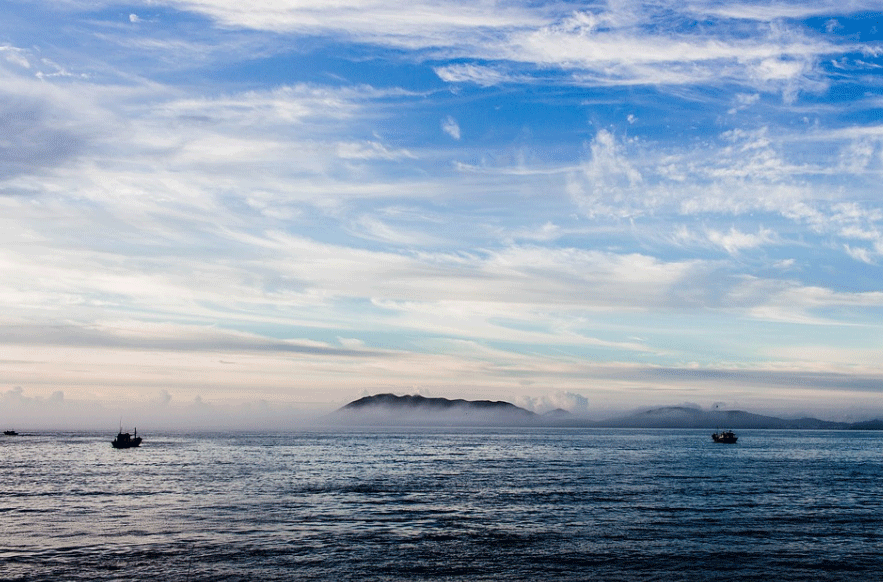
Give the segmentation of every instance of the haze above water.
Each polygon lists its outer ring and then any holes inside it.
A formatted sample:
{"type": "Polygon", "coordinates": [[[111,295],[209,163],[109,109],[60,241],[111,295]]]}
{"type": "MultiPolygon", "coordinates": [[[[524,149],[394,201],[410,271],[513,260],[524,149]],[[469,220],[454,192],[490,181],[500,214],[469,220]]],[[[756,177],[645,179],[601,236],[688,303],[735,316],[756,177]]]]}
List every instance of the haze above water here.
{"type": "Polygon", "coordinates": [[[364,397],[337,408],[317,407],[313,410],[290,407],[274,407],[264,403],[255,406],[223,407],[200,402],[179,406],[167,402],[155,403],[145,408],[109,409],[103,410],[58,398],[47,408],[44,402],[37,406],[14,391],[17,401],[7,395],[0,422],[6,422],[5,429],[34,430],[114,430],[117,426],[129,430],[139,426],[142,433],[160,430],[286,430],[352,426],[376,427],[489,426],[535,427],[544,426],[647,428],[794,428],[811,429],[880,428],[882,415],[873,417],[868,410],[857,421],[851,418],[839,421],[795,415],[779,417],[717,407],[710,410],[693,405],[683,405],[591,414],[583,408],[572,412],[559,408],[536,412],[502,401],[473,401],[386,394],[364,397]]]}

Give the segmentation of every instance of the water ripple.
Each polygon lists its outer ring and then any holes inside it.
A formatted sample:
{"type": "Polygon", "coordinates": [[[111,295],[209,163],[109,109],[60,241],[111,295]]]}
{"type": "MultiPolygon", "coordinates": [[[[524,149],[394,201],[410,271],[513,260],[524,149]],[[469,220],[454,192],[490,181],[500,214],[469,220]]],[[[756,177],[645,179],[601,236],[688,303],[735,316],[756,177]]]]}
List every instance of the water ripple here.
{"type": "Polygon", "coordinates": [[[883,433],[744,431],[737,446],[724,447],[711,443],[705,431],[494,431],[435,432],[147,435],[140,451],[113,451],[104,435],[35,435],[3,448],[0,464],[7,486],[0,494],[0,573],[7,580],[449,580],[852,580],[860,576],[873,580],[883,568],[883,501],[878,493],[883,473],[883,433]]]}

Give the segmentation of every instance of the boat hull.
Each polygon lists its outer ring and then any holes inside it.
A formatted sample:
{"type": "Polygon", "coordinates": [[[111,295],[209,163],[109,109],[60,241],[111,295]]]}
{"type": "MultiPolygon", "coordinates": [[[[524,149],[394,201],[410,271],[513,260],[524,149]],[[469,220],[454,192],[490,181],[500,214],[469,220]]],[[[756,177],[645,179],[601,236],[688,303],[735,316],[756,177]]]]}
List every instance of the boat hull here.
{"type": "Polygon", "coordinates": [[[121,442],[115,441],[117,440],[112,441],[112,446],[118,449],[131,448],[138,447],[141,443],[142,440],[141,437],[137,437],[127,442],[121,442]]]}
{"type": "Polygon", "coordinates": [[[112,442],[112,446],[117,449],[122,449],[138,447],[142,443],[142,438],[137,436],[137,431],[136,429],[134,437],[128,433],[124,433],[120,432],[112,442]]]}

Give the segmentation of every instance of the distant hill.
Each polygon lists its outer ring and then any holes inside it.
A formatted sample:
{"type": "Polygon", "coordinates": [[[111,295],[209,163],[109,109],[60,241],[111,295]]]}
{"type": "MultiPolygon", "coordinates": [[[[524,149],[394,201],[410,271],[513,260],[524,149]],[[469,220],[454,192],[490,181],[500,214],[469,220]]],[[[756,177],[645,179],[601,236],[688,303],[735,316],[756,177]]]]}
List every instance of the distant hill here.
{"type": "Polygon", "coordinates": [[[849,426],[849,429],[854,430],[883,430],[883,420],[875,419],[869,421],[853,423],[849,426]]]}
{"type": "Polygon", "coordinates": [[[380,394],[359,399],[346,405],[331,415],[332,420],[362,424],[417,425],[536,425],[538,416],[534,413],[504,401],[490,401],[486,400],[470,401],[461,399],[429,398],[417,395],[398,396],[391,394],[380,394]]]}
{"type": "Polygon", "coordinates": [[[542,426],[616,428],[660,428],[731,429],[876,430],[883,430],[883,421],[875,420],[858,423],[849,423],[825,421],[814,418],[785,419],[737,410],[706,410],[683,406],[670,406],[647,409],[632,414],[599,421],[593,421],[559,409],[540,415],[506,402],[485,400],[471,401],[461,399],[429,398],[417,395],[398,396],[391,394],[379,394],[358,399],[344,406],[328,417],[329,421],[362,425],[415,426],[542,426]]]}
{"type": "Polygon", "coordinates": [[[850,427],[849,423],[830,422],[813,418],[787,419],[761,415],[739,410],[704,410],[696,408],[676,406],[649,409],[627,416],[610,419],[597,423],[595,426],[617,428],[717,428],[740,429],[846,429],[850,427]]]}

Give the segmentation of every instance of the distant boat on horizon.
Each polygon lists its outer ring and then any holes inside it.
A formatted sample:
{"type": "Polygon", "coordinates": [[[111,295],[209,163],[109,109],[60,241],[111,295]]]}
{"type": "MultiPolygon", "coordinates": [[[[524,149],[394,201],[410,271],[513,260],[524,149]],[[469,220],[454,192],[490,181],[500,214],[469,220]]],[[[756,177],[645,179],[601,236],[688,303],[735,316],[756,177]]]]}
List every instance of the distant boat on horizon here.
{"type": "Polygon", "coordinates": [[[141,444],[142,438],[137,436],[137,428],[134,429],[134,437],[128,433],[123,433],[121,429],[118,435],[112,442],[112,446],[117,449],[121,449],[137,447],[141,444]]]}
{"type": "Polygon", "coordinates": [[[717,432],[712,434],[712,437],[715,443],[734,444],[737,442],[738,438],[733,431],[729,430],[727,431],[717,432]]]}
{"type": "Polygon", "coordinates": [[[19,434],[14,430],[6,430],[5,432],[4,430],[4,435],[9,436],[16,436],[19,434]]]}

